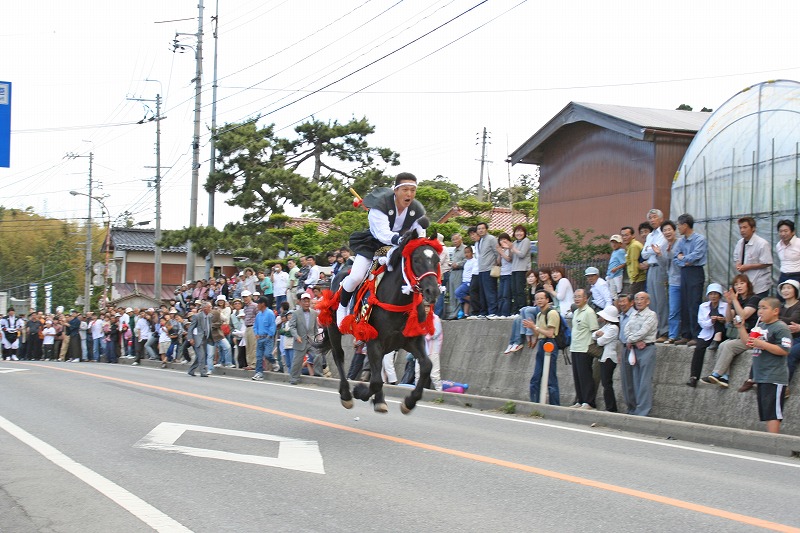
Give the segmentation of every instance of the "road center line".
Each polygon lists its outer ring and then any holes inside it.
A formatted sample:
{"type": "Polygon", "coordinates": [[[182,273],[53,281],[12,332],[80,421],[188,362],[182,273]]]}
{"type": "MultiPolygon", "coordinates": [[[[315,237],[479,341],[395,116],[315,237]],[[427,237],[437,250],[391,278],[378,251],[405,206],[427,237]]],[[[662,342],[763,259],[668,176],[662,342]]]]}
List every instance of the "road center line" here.
{"type": "Polygon", "coordinates": [[[368,437],[482,463],[538,475],[545,477],[629,496],[681,509],[688,510],[753,526],[776,531],[800,533],[800,529],[791,526],[681,500],[580,477],[513,462],[425,443],[334,423],[245,403],[119,378],[60,367],[34,365],[43,368],[82,375],[141,387],[198,399],[205,401],[247,409],[368,437]]]}
{"type": "Polygon", "coordinates": [[[45,458],[73,475],[105,496],[157,531],[167,533],[192,532],[190,530],[161,511],[108,479],[68,457],[50,445],[0,416],[0,428],[4,430],[39,453],[45,458]]]}

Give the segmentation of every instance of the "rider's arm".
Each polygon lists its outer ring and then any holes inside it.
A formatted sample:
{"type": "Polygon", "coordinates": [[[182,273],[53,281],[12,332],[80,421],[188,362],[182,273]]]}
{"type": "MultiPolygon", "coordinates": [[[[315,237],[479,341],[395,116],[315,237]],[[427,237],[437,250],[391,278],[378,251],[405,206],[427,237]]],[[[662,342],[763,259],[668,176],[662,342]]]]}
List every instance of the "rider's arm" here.
{"type": "Polygon", "coordinates": [[[384,213],[375,208],[369,209],[368,219],[370,231],[375,238],[386,245],[396,245],[399,239],[399,234],[392,231],[389,222],[388,216],[384,213]]]}

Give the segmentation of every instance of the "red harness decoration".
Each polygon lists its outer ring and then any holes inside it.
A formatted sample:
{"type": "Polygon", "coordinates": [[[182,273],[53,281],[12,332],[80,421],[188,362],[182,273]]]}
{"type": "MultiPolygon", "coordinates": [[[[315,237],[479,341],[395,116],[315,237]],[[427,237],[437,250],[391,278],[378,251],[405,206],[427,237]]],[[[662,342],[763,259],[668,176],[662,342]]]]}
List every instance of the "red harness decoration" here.
{"type": "MultiPolygon", "coordinates": [[[[437,270],[426,272],[418,277],[413,271],[411,258],[414,251],[421,246],[430,246],[439,255],[444,249],[437,239],[417,238],[406,244],[402,251],[404,278],[411,284],[412,301],[404,305],[396,305],[379,301],[375,293],[375,281],[378,275],[385,271],[385,265],[372,272],[372,277],[362,284],[356,295],[358,301],[362,301],[368,291],[367,306],[376,305],[388,311],[408,314],[406,325],[402,334],[407,337],[415,337],[434,333],[433,313],[427,313],[425,320],[420,322],[418,311],[423,299],[419,284],[421,280],[428,276],[435,275],[438,284],[441,285],[441,268],[437,265],[437,270]]],[[[378,332],[372,325],[368,323],[369,311],[362,311],[362,315],[357,322],[355,314],[350,314],[343,320],[340,330],[343,334],[351,334],[358,340],[368,341],[377,338],[378,332]]],[[[326,326],[330,325],[334,319],[333,311],[339,303],[339,290],[335,294],[328,290],[323,292],[323,299],[316,305],[319,312],[319,321],[321,325],[326,326]]]]}

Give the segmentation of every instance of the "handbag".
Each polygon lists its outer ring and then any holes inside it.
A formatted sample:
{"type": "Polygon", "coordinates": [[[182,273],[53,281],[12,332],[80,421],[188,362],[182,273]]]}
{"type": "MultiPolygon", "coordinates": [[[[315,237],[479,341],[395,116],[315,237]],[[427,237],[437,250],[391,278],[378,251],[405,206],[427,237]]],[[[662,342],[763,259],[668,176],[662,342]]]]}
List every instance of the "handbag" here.
{"type": "Polygon", "coordinates": [[[726,329],[725,331],[726,335],[726,339],[739,339],[740,337],[738,329],[733,322],[727,322],[726,325],[726,329]]]}
{"type": "Polygon", "coordinates": [[[223,335],[227,337],[230,334],[231,330],[230,325],[223,323],[220,328],[223,335]]]}
{"type": "Polygon", "coordinates": [[[603,356],[604,348],[598,345],[594,338],[589,345],[587,352],[591,357],[599,359],[603,356]]]}
{"type": "Polygon", "coordinates": [[[499,278],[501,274],[501,267],[498,265],[493,265],[490,271],[490,276],[494,278],[499,278]]]}

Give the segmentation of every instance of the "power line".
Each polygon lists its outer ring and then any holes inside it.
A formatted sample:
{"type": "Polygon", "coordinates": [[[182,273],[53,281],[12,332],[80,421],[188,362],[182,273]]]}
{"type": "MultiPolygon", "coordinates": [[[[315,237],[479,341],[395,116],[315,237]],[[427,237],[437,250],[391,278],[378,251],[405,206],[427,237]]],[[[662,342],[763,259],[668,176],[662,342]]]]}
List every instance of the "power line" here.
{"type": "MultiPolygon", "coordinates": [[[[322,90],[332,86],[370,67],[421,40],[444,27],[489,1],[483,0],[438,26],[409,42],[357,69],[327,84],[311,93],[305,95],[270,111],[258,117],[268,116],[297,103],[322,90]]],[[[221,134],[233,130],[258,119],[252,119],[238,125],[218,132],[221,134]]]]}

